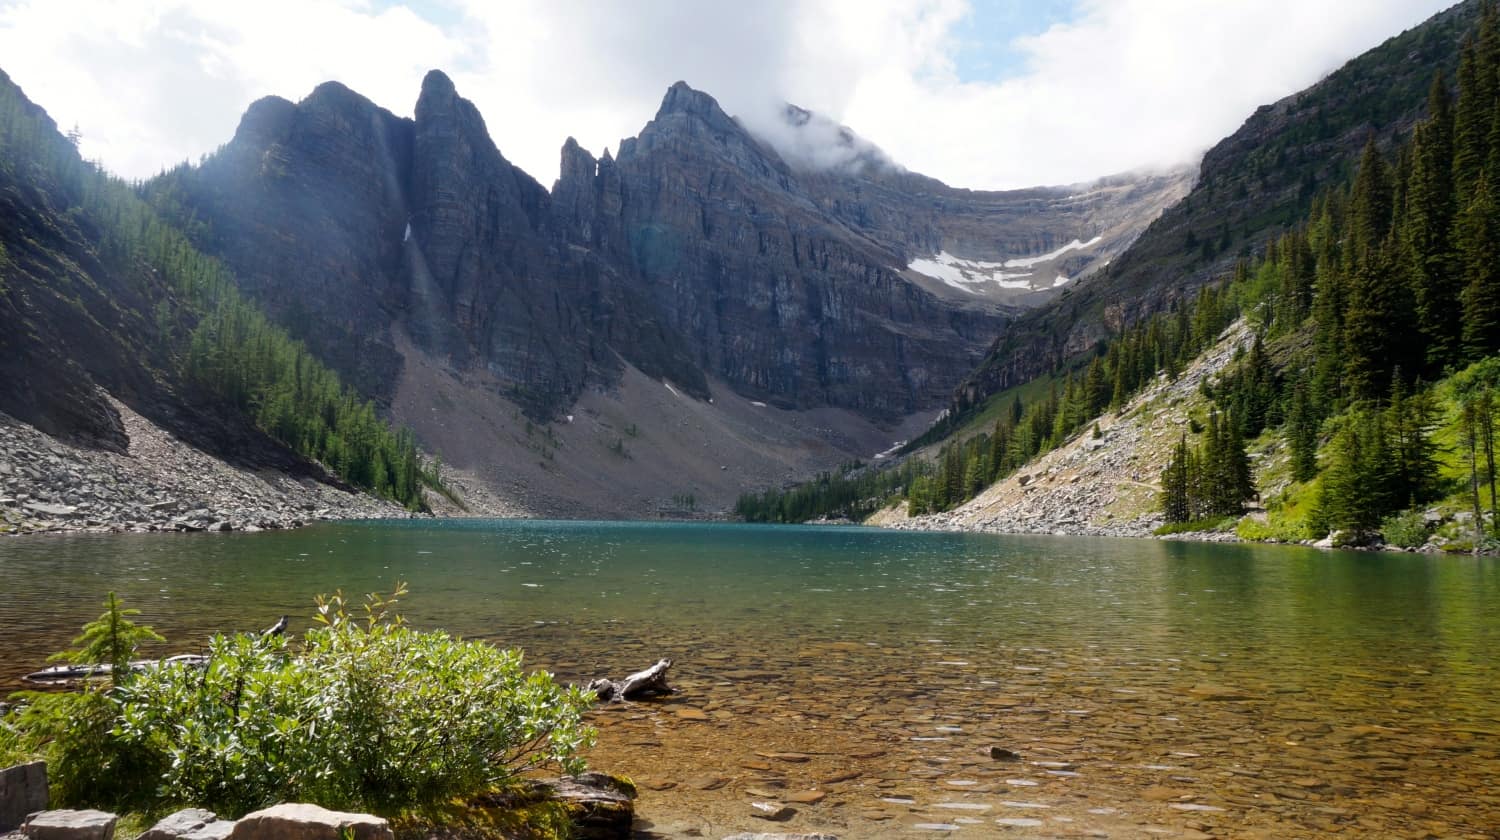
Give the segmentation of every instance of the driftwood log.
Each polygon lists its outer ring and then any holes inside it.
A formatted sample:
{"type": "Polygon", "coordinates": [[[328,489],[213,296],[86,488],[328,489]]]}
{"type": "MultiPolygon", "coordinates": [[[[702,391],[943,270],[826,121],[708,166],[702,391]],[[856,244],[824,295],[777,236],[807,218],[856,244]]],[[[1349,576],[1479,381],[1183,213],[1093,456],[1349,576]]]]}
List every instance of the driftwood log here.
{"type": "MultiPolygon", "coordinates": [[[[22,680],[38,684],[66,684],[74,681],[100,678],[111,675],[112,667],[109,663],[79,664],[53,666],[25,675],[22,680]]],[[[129,662],[129,669],[133,672],[139,672],[160,664],[183,664],[194,667],[203,667],[208,661],[206,656],[198,654],[180,654],[157,660],[136,660],[129,662]]],[[[252,634],[260,638],[268,638],[284,634],[288,624],[288,616],[282,616],[278,621],[265,630],[252,634]]]]}
{"type": "MultiPolygon", "coordinates": [[[[113,667],[107,663],[96,664],[66,665],[53,666],[25,675],[22,679],[27,682],[42,684],[63,684],[75,681],[110,676],[113,667]]],[[[163,664],[183,664],[194,667],[201,667],[207,663],[207,656],[195,654],[181,654],[158,660],[137,660],[129,662],[129,669],[134,672],[143,671],[151,667],[163,664]]]]}
{"type": "Polygon", "coordinates": [[[588,684],[587,688],[596,694],[600,702],[624,701],[646,696],[672,694],[673,690],[667,682],[667,674],[672,664],[671,659],[662,659],[653,666],[630,675],[621,680],[597,679],[588,684]]]}

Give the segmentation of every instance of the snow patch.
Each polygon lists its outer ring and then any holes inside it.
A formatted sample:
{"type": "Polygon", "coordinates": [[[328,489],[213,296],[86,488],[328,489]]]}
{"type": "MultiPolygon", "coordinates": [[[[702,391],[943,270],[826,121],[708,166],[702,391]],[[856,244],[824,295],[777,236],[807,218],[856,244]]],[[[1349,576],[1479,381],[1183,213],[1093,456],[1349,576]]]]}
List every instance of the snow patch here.
{"type": "Polygon", "coordinates": [[[759,401],[751,401],[751,405],[757,407],[764,408],[768,407],[766,403],[759,401]]]}
{"type": "Polygon", "coordinates": [[[908,442],[903,440],[895,442],[892,447],[882,452],[876,454],[872,457],[877,460],[887,458],[894,454],[903,446],[908,442]]]}
{"type": "Polygon", "coordinates": [[[1032,272],[1005,272],[1005,263],[959,258],[945,251],[941,251],[932,258],[920,258],[912,261],[908,268],[929,277],[940,280],[950,286],[966,292],[977,294],[980,287],[987,283],[994,283],[1006,289],[1030,289],[1032,272]]]}
{"type": "Polygon", "coordinates": [[[405,227],[403,239],[403,243],[410,241],[412,234],[412,230],[410,222],[408,222],[405,227]]]}
{"type": "Polygon", "coordinates": [[[667,390],[675,396],[681,396],[670,384],[664,381],[663,383],[667,390]]]}
{"type": "Polygon", "coordinates": [[[1024,267],[1032,267],[1055,259],[1071,251],[1091,247],[1099,243],[1102,239],[1102,234],[1084,242],[1076,238],[1052,252],[1032,257],[1022,258],[1017,258],[1005,261],[1004,266],[1009,268],[1024,267]]]}
{"type": "MultiPolygon", "coordinates": [[[[991,283],[1008,290],[1027,290],[1050,287],[1044,279],[1035,277],[1031,270],[1009,271],[1005,269],[1028,269],[1056,259],[1069,252],[1092,247],[1102,241],[1102,236],[1096,236],[1086,242],[1076,238],[1055,250],[1038,256],[1009,259],[1001,262],[961,258],[943,250],[929,258],[913,259],[907,268],[967,293],[978,294],[985,285],[991,283]]],[[[1059,274],[1049,285],[1054,288],[1069,283],[1071,279],[1059,274]]]]}

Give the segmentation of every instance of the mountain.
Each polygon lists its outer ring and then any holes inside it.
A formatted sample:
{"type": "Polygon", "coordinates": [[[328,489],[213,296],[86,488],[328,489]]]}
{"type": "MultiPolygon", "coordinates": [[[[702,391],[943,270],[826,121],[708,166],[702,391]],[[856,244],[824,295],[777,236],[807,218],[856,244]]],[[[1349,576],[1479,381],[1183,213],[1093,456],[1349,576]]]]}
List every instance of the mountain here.
{"type": "Polygon", "coordinates": [[[180,438],[247,465],[309,475],[324,473],[273,441],[236,412],[228,411],[180,377],[171,347],[159,340],[162,322],[181,329],[187,322],[178,291],[144,262],[122,253],[110,221],[84,209],[104,205],[96,178],[45,112],[26,98],[6,74],[0,74],[0,286],[0,411],[56,437],[107,451],[122,452],[129,443],[120,415],[109,398],[118,399],[180,438]]]}
{"type": "Polygon", "coordinates": [[[157,216],[130,185],[85,162],[45,113],[0,72],[0,419],[0,533],[73,527],[129,529],[278,527],[315,516],[389,516],[424,507],[416,448],[409,434],[396,434],[328,371],[237,294],[218,263],[193,249],[183,234],[157,216]]]}
{"type": "Polygon", "coordinates": [[[1077,360],[1104,337],[1190,296],[1202,284],[1229,271],[1235,262],[1256,252],[1306,215],[1317,187],[1348,176],[1367,140],[1372,138],[1385,150],[1406,134],[1424,111],[1427,92],[1436,71],[1453,80],[1463,37],[1472,30],[1483,4],[1472,0],[1454,7],[1356,57],[1308,89],[1256,110],[1237,131],[1204,154],[1196,185],[1184,199],[1164,211],[1119,258],[1087,284],[1063,293],[1054,304],[1021,317],[998,338],[983,362],[954,393],[948,427],[989,396],[1077,360]]]}
{"type": "Polygon", "coordinates": [[[597,159],[570,140],[562,150],[561,176],[550,192],[505,160],[489,138],[483,119],[443,73],[426,77],[412,120],[400,119],[338,84],[325,84],[297,105],[274,97],[253,104],[231,142],[200,167],[179,169],[147,186],[148,194],[183,220],[201,247],[226,259],[245,289],[365,392],[388,404],[401,360],[392,329],[460,372],[481,367],[536,419],[555,418],[590,385],[616,382],[623,362],[701,398],[712,378],[751,398],[787,408],[839,407],[889,424],[940,402],[1016,311],[998,302],[1007,296],[960,291],[906,267],[940,251],[971,258],[1042,255],[1071,240],[1124,242],[1184,187],[1185,175],[1116,180],[1090,191],[1054,190],[979,193],[953,189],[885,163],[856,171],[797,167],[723,111],[710,96],[680,83],[669,89],[656,116],[614,156],[597,159]]]}
{"type": "Polygon", "coordinates": [[[321,85],[299,103],[268,96],[249,107],[231,141],[200,165],[178,167],[141,188],[150,203],[232,271],[238,287],[327,363],[478,486],[531,512],[565,515],[652,515],[677,497],[723,508],[748,487],[788,481],[890,448],[925,425],[1012,317],[1052,292],[1018,294],[997,284],[954,285],[909,269],[940,252],[964,259],[1027,259],[1080,276],[1130,238],[1189,185],[1190,173],[1120,178],[1083,188],[1049,188],[992,193],[959,190],[902,169],[845,128],[831,146],[815,131],[829,121],[788,106],[785,133],[760,135],[725,113],[711,96],[678,82],[640,133],[598,158],[570,139],[561,150],[560,177],[549,191],[508,161],[492,141],[481,114],[436,70],[425,78],[411,119],[400,118],[336,82],[321,85]],[[702,432],[691,448],[670,447],[661,432],[686,425],[702,432]],[[789,138],[836,160],[794,153],[789,138]],[[1091,245],[1052,254],[1074,239],[1091,245]]]}

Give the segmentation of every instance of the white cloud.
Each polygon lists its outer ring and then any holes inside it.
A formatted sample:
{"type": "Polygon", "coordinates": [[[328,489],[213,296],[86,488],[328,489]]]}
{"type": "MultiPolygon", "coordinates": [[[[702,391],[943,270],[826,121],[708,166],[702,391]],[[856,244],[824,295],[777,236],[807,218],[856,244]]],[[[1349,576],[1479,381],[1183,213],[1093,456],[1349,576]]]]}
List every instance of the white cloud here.
{"type": "Polygon", "coordinates": [[[1186,161],[1235,128],[1257,106],[1304,87],[1346,59],[1436,12],[1446,0],[1082,0],[1073,21],[1011,44],[1027,58],[1021,75],[994,82],[962,82],[951,63],[968,8],[963,0],[761,0],[755,3],[666,0],[600,3],[593,0],[430,0],[428,5],[342,0],[139,0],[0,0],[0,65],[64,126],[80,125],[86,154],[131,177],[209,152],[229,138],[246,104],[267,93],[298,99],[323,80],[337,79],[399,114],[410,114],[423,72],[436,66],[450,71],[462,94],[477,102],[501,151],[547,184],[555,177],[560,146],[568,134],[596,152],[641,129],[670,83],[680,78],[716,96],[732,112],[762,126],[783,98],[848,124],[908,167],[962,187],[1010,187],[1079,181],[1125,169],[1186,161]]]}

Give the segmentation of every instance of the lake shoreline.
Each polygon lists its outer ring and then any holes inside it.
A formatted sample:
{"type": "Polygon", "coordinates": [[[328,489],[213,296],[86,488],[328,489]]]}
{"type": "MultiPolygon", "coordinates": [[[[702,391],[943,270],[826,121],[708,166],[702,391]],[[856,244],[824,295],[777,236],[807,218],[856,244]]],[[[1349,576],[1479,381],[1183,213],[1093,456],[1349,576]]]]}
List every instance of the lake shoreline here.
{"type": "Polygon", "coordinates": [[[63,442],[31,426],[0,413],[0,535],[51,533],[121,533],[288,530],[318,521],[406,517],[413,515],[395,503],[305,477],[233,465],[186,444],[117,401],[113,401],[128,435],[129,445],[123,453],[63,442]]]}

